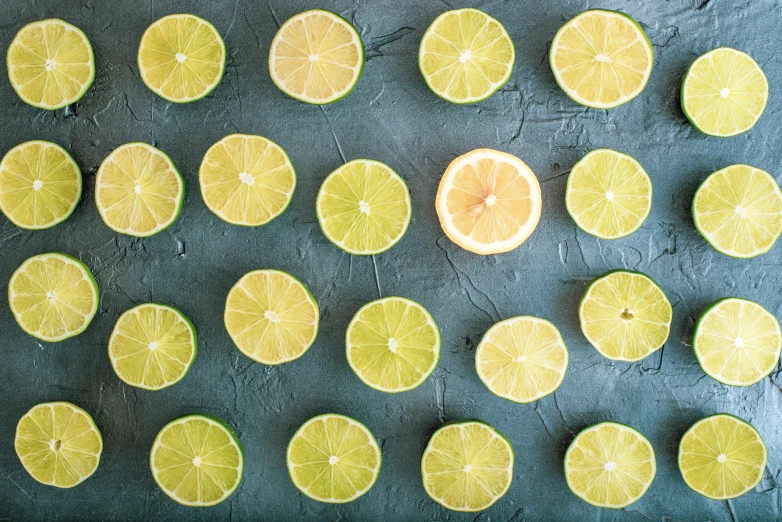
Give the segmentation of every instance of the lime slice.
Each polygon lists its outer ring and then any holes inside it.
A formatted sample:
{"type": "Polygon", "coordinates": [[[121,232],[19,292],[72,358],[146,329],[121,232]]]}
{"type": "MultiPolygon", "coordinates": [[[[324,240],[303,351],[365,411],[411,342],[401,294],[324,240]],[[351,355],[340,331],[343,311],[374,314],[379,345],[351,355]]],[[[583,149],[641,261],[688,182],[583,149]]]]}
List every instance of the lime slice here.
{"type": "Polygon", "coordinates": [[[177,103],[185,103],[198,100],[206,96],[216,88],[223,76],[226,59],[226,50],[222,38],[212,24],[192,14],[172,14],[159,19],[149,26],[142,36],[138,53],[138,64],[140,76],[149,89],[166,100],[177,103]]]}
{"type": "Polygon", "coordinates": [[[773,246],[782,231],[782,192],[774,178],[768,172],[746,165],[732,165],[710,175],[703,183],[695,194],[692,210],[694,222],[699,232],[714,249],[723,254],[739,258],[751,258],[768,252],[773,246]]]}
{"type": "Polygon", "coordinates": [[[491,149],[478,149],[454,159],[442,177],[436,197],[436,208],[442,228],[450,240],[466,250],[482,255],[496,254],[510,251],[518,247],[532,234],[540,218],[542,204],[540,186],[535,175],[527,165],[515,156],[491,149]]]}
{"type": "Polygon", "coordinates": [[[214,144],[204,156],[199,173],[201,193],[205,203],[212,212],[228,223],[246,226],[259,226],[267,223],[280,215],[289,206],[296,184],[296,175],[289,157],[279,145],[261,136],[234,134],[226,137],[214,144]]]}
{"type": "Polygon", "coordinates": [[[244,465],[244,456],[241,443],[231,428],[223,420],[203,415],[190,415],[175,420],[166,425],[158,434],[152,446],[150,457],[150,465],[153,478],[163,492],[178,503],[188,506],[213,506],[227,499],[237,488],[242,478],[244,465]]]}
{"type": "Polygon", "coordinates": [[[0,163],[0,210],[12,222],[21,228],[32,230],[38,230],[51,227],[62,222],[72,214],[81,197],[82,189],[81,171],[70,155],[61,146],[45,141],[30,141],[16,146],[7,153],[0,163]]]}
{"type": "Polygon", "coordinates": [[[43,341],[56,342],[78,335],[88,327],[98,308],[99,294],[97,283],[86,265],[80,261],[67,255],[56,253],[49,253],[34,256],[26,260],[13,274],[9,283],[9,301],[11,310],[19,326],[27,333],[43,341]]]}
{"type": "Polygon", "coordinates": [[[175,221],[181,211],[184,195],[184,183],[177,169],[169,157],[160,150],[144,143],[128,143],[117,148],[106,158],[98,169],[95,185],[96,205],[105,224],[116,232],[138,237],[146,237],[151,236],[165,229],[175,221]]]}
{"type": "Polygon", "coordinates": [[[42,109],[55,110],[74,103],[81,99],[93,82],[95,70],[93,51],[88,38],[80,29],[59,19],[49,19],[31,23],[20,29],[7,50],[7,62],[9,81],[16,92],[25,103],[42,109]]]}
{"type": "Polygon", "coordinates": [[[399,297],[391,297],[370,302],[358,311],[348,326],[346,338],[347,361],[356,374],[367,386],[380,391],[393,393],[411,390],[417,387],[427,379],[438,363],[440,352],[440,332],[433,318],[425,308],[416,302],[399,297]]]}
{"type": "Polygon", "coordinates": [[[314,342],[317,335],[319,319],[319,310],[316,302],[306,287],[298,280],[285,272],[273,270],[257,270],[244,275],[229,292],[225,308],[224,319],[228,333],[240,351],[248,357],[260,363],[273,365],[291,361],[301,357],[314,342]]]}
{"type": "Polygon", "coordinates": [[[287,20],[280,28],[272,41],[269,58],[269,69],[272,80],[284,93],[300,101],[313,104],[329,104],[346,96],[358,83],[364,63],[364,49],[360,35],[350,23],[338,15],[329,11],[316,9],[300,13],[287,20]]]}
{"type": "Polygon", "coordinates": [[[668,340],[672,319],[672,308],[662,289],[649,277],[641,273],[618,270],[603,275],[591,283],[581,300],[579,308],[579,316],[581,328],[588,341],[604,356],[610,359],[625,361],[639,361],[660,348],[668,340]]]}
{"type": "Polygon", "coordinates": [[[335,414],[325,414],[314,417],[303,424],[292,437],[287,450],[287,467],[294,485],[309,498],[326,503],[344,503],[351,502],[369,491],[377,479],[381,466],[381,451],[373,435],[363,424],[346,416],[335,414]]]}
{"type": "Polygon", "coordinates": [[[524,403],[533,402],[555,391],[563,381],[567,369],[569,356],[567,348],[557,328],[548,321],[534,317],[516,317],[496,323],[487,331],[476,350],[475,363],[478,376],[491,392],[498,396],[515,402],[524,403]]]}
{"type": "Polygon", "coordinates": [[[638,23],[629,16],[619,12],[595,9],[583,12],[569,21],[559,29],[551,44],[550,62],[556,81],[566,94],[579,104],[598,109],[611,109],[630,101],[642,92],[651,74],[653,63],[653,51],[650,41],[638,23]]]}
{"type": "Polygon", "coordinates": [[[726,414],[717,414],[698,421],[686,432],[680,443],[678,459],[679,468],[686,484],[693,490],[710,499],[719,500],[735,498],[753,489],[763,478],[767,461],[767,451],[765,443],[756,429],[750,424],[736,417],[726,414]]]}
{"type": "Polygon", "coordinates": [[[615,239],[627,236],[639,229],[649,215],[652,202],[652,183],[644,169],[636,160],[629,156],[610,149],[598,149],[589,153],[573,167],[569,176],[565,198],[567,210],[577,225],[586,232],[602,239],[615,239]]]}
{"type": "Polygon", "coordinates": [[[316,201],[316,210],[322,231],[329,241],[350,254],[359,255],[371,255],[384,252],[401,240],[410,222],[412,211],[408,188],[403,179],[385,164],[376,161],[359,159],[347,163],[330,174],[323,182],[316,201]]]}
{"type": "Polygon", "coordinates": [[[515,50],[512,40],[501,23],[480,10],[468,8],[447,11],[435,19],[422,38],[419,50],[419,68],[427,84],[434,93],[448,101],[460,104],[479,102],[488,98],[505,84],[510,77],[515,63],[515,50]]]}
{"type": "Polygon", "coordinates": [[[486,423],[476,420],[470,420],[444,425],[433,434],[423,454],[421,465],[423,485],[428,495],[437,503],[453,511],[475,512],[487,509],[503,496],[510,487],[513,475],[514,456],[511,444],[501,433],[486,423]]]}
{"type": "Polygon", "coordinates": [[[611,422],[603,422],[585,429],[579,433],[570,445],[565,455],[564,471],[567,483],[571,491],[581,499],[594,506],[617,509],[626,507],[638,500],[645,494],[656,475],[656,460],[652,445],[641,433],[627,426],[611,422]]]}
{"type": "Polygon", "coordinates": [[[684,78],[681,91],[681,102],[684,113],[693,125],[703,133],[720,137],[728,137],[740,134],[752,128],[762,115],[767,104],[769,89],[767,78],[760,67],[749,55],[734,49],[722,47],[713,50],[701,56],[691,65],[684,78]]]}

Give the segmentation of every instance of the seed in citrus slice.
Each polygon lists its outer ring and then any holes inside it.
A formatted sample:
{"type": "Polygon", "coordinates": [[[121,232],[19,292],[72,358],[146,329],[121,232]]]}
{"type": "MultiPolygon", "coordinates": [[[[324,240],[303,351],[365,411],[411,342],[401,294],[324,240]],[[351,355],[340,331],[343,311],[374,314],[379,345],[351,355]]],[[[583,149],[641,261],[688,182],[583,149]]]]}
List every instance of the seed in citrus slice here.
{"type": "Polygon", "coordinates": [[[426,82],[433,92],[447,101],[461,104],[479,102],[489,97],[504,85],[510,77],[515,61],[515,50],[512,40],[500,22],[480,10],[468,8],[448,11],[440,15],[430,26],[422,38],[419,50],[419,67],[426,82]]]}
{"type": "Polygon", "coordinates": [[[350,23],[338,15],[329,11],[314,9],[297,14],[285,22],[279,29],[272,42],[269,57],[269,71],[274,84],[286,94],[300,101],[313,104],[329,104],[346,96],[359,81],[364,62],[364,50],[360,35],[350,23]]]}
{"type": "Polygon", "coordinates": [[[12,222],[21,228],[32,230],[38,230],[51,227],[62,222],[72,214],[81,197],[82,189],[82,178],[80,169],[70,155],[61,146],[45,141],[29,141],[16,146],[5,155],[0,163],[0,210],[12,222]]]}
{"type": "Polygon", "coordinates": [[[638,500],[645,494],[656,475],[656,460],[652,445],[641,433],[627,426],[611,422],[604,422],[585,429],[579,433],[570,445],[566,453],[564,467],[567,484],[573,493],[581,499],[594,506],[617,509],[626,507],[638,500]]]}
{"type": "Polygon", "coordinates": [[[367,492],[374,484],[379,474],[381,465],[381,451],[372,433],[361,423],[351,418],[336,414],[324,414],[312,418],[303,424],[292,437],[287,449],[287,466],[291,479],[296,487],[309,498],[326,503],[345,503],[353,501],[367,492]]]}
{"type": "Polygon", "coordinates": [[[602,239],[615,239],[627,236],[639,229],[650,213],[652,201],[652,183],[644,169],[634,158],[610,149],[598,149],[589,153],[574,166],[568,178],[567,189],[565,198],[567,210],[577,225],[586,232],[602,239]]]}

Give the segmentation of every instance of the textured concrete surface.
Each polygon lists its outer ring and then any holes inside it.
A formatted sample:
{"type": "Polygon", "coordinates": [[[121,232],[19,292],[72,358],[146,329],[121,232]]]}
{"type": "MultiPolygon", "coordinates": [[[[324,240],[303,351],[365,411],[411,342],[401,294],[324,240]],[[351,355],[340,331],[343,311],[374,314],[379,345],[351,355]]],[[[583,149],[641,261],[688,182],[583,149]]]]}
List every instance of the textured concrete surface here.
{"type": "Polygon", "coordinates": [[[744,161],[779,175],[782,139],[778,126],[782,107],[776,91],[782,81],[781,2],[774,0],[534,0],[321,0],[140,0],[133,2],[90,0],[5,0],[0,31],[2,52],[23,23],[56,16],[82,27],[93,43],[97,62],[96,80],[84,99],[69,109],[45,113],[20,102],[5,79],[0,82],[0,153],[27,139],[47,139],[67,147],[84,170],[85,197],[70,220],[48,231],[24,232],[0,218],[0,293],[5,294],[11,273],[27,256],[56,249],[82,258],[94,272],[101,287],[101,309],[86,333],[57,345],[42,345],[19,330],[6,304],[0,305],[0,405],[0,520],[477,520],[481,521],[562,520],[771,520],[779,517],[778,477],[782,463],[781,388],[775,376],[747,389],[725,387],[702,374],[689,348],[694,319],[713,299],[735,295],[759,301],[775,314],[782,312],[782,244],[754,261],[732,260],[713,251],[694,230],[689,209],[694,190],[710,171],[744,161]],[[532,167],[542,182],[544,210],[537,232],[521,247],[510,254],[481,258],[459,249],[442,236],[432,204],[440,176],[454,156],[478,147],[493,147],[518,155],[532,167]],[[638,99],[609,113],[576,106],[557,87],[547,62],[548,45],[559,25],[584,9],[599,6],[627,11],[644,26],[654,45],[656,62],[650,83],[638,99]],[[346,365],[343,346],[344,331],[355,310],[378,295],[406,295],[430,309],[443,331],[443,356],[433,376],[417,390],[392,397],[365,387],[346,365]],[[277,25],[299,11],[317,6],[339,11],[359,27],[370,57],[360,83],[347,99],[322,109],[290,100],[272,85],[265,61],[277,25]],[[362,157],[385,161],[405,178],[413,194],[414,220],[405,238],[391,251],[375,258],[352,258],[327,242],[317,226],[313,203],[321,180],[344,160],[362,157]],[[503,21],[517,46],[517,64],[507,87],[480,105],[459,107],[440,100],[428,91],[417,69],[416,48],[427,25],[444,9],[469,5],[481,8],[503,21]],[[317,298],[323,314],[319,339],[302,359],[275,368],[252,363],[232,345],[221,320],[226,293],[239,276],[254,268],[281,268],[304,280],[317,298]],[[200,199],[196,172],[206,148],[229,132],[261,133],[281,144],[291,156],[300,180],[290,208],[274,222],[256,230],[227,225],[211,214],[200,199]],[[194,411],[219,415],[236,428],[248,458],[243,483],[229,502],[199,511],[176,506],[155,486],[148,469],[148,452],[155,434],[169,420],[194,411]],[[443,421],[479,416],[509,436],[516,451],[516,471],[510,492],[493,507],[480,515],[447,512],[428,499],[420,482],[419,459],[428,437],[443,421]],[[578,328],[576,304],[589,280],[607,270],[620,267],[639,269],[659,281],[675,307],[672,334],[664,349],[635,365],[604,360],[586,341],[578,328]],[[344,507],[319,504],[298,494],[285,469],[285,446],[297,427],[310,416],[329,411],[343,412],[366,423],[382,444],[384,461],[379,481],[366,496],[344,507]],[[147,141],[167,152],[180,167],[187,185],[183,214],[169,230],[143,241],[116,235],[103,225],[93,203],[94,171],[113,148],[131,140],[147,141]],[[493,321],[521,314],[533,314],[552,320],[561,330],[571,352],[569,372],[557,393],[529,406],[494,398],[473,372],[474,346],[493,321]],[[624,511],[598,510],[569,493],[561,470],[564,451],[577,430],[602,419],[628,423],[643,432],[657,449],[658,475],[645,497],[624,511]],[[225,79],[209,98],[184,106],[167,103],[147,90],[137,75],[136,48],[143,30],[159,16],[186,10],[211,20],[224,37],[229,55],[225,79]],[[750,133],[726,141],[701,135],[687,123],[678,105],[679,86],[685,69],[696,56],[723,44],[752,54],[767,72],[773,93],[765,115],[750,133]],[[563,200],[567,172],[580,157],[595,147],[612,147],[635,156],[649,172],[655,188],[653,209],[642,230],[628,238],[605,243],[578,231],[567,215],[563,200]],[[179,384],[158,393],[124,387],[114,374],[105,351],[110,332],[120,312],[148,299],[182,308],[199,329],[200,350],[190,374],[179,384]],[[767,474],[758,489],[732,502],[708,501],[686,488],[675,465],[678,440],[691,423],[706,414],[725,411],[753,422],[770,448],[767,474]],[[54,400],[71,400],[93,414],[106,442],[102,463],[93,477],[75,489],[62,491],[37,484],[24,472],[12,448],[16,422],[33,404],[54,400]]]}

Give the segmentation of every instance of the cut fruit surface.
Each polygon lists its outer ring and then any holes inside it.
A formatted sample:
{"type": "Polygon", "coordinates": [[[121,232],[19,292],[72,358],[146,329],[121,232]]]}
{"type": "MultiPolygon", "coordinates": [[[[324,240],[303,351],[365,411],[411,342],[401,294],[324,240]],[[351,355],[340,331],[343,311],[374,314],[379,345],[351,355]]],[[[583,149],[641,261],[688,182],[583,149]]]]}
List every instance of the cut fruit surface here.
{"type": "Polygon", "coordinates": [[[409,225],[412,212],[411,201],[408,188],[403,179],[387,165],[373,160],[358,159],[348,162],[330,174],[322,183],[316,202],[316,210],[322,231],[329,241],[350,254],[359,255],[372,255],[384,252],[401,240],[409,225]]]}
{"type": "Polygon", "coordinates": [[[166,425],[158,434],[152,446],[150,457],[150,465],[153,478],[164,493],[180,504],[199,507],[216,505],[229,497],[239,485],[243,475],[244,457],[241,443],[231,428],[223,420],[203,415],[190,415],[175,420],[166,425]]]}
{"type": "Polygon", "coordinates": [[[590,427],[580,432],[573,441],[566,452],[564,466],[567,483],[572,492],[581,499],[594,506],[617,509],[626,507],[641,498],[646,492],[656,475],[656,461],[653,447],[647,439],[637,431],[625,425],[609,422],[605,422],[590,427]]]}
{"type": "Polygon", "coordinates": [[[436,209],[442,228],[449,239],[466,250],[483,255],[507,252],[518,247],[532,234],[540,218],[542,204],[540,186],[535,175],[527,165],[515,156],[491,149],[477,149],[455,159],[449,166],[441,179],[436,198],[436,209]]]}
{"type": "Polygon", "coordinates": [[[139,46],[138,61],[140,76],[149,89],[164,99],[177,103],[191,102],[205,97],[219,84],[223,76],[226,59],[226,51],[224,43],[218,31],[209,22],[191,14],[173,14],[159,19],[149,26],[143,35],[139,46]]]}
{"type": "Polygon", "coordinates": [[[425,381],[436,367],[440,353],[440,332],[429,312],[418,303],[399,297],[391,297],[368,303],[357,312],[347,329],[346,340],[347,359],[354,372],[367,385],[380,391],[395,393],[413,389],[425,381]]]}
{"type": "Polygon", "coordinates": [[[199,172],[201,193],[207,207],[219,217],[228,223],[247,226],[258,226],[268,223],[283,212],[290,203],[296,184],[296,175],[289,157],[279,145],[261,136],[234,134],[226,137],[214,144],[205,154],[199,172]]]}
{"type": "Polygon", "coordinates": [[[316,9],[297,14],[283,24],[272,41],[269,58],[269,69],[272,80],[283,92],[297,100],[313,104],[326,104],[334,102],[346,96],[358,82],[364,63],[364,50],[360,35],[348,21],[336,14],[325,10],[316,9]]]}
{"type": "Polygon", "coordinates": [[[12,222],[21,228],[32,230],[46,229],[62,222],[72,214],[81,197],[82,189],[82,178],[80,169],[70,155],[60,146],[46,141],[29,141],[21,144],[11,149],[0,162],[0,210],[12,222]]]}
{"type": "Polygon", "coordinates": [[[473,512],[481,511],[490,507],[506,493],[512,483],[514,459],[513,450],[508,440],[499,432],[489,425],[481,421],[471,420],[444,425],[436,431],[430,440],[424,452],[421,463],[423,485],[428,495],[439,504],[454,511],[473,512]]]}
{"type": "Polygon", "coordinates": [[[500,22],[480,10],[467,8],[449,11],[442,14],[428,28],[421,41],[419,52],[419,68],[430,89],[441,98],[456,103],[474,103],[488,98],[507,82],[512,72],[515,61],[515,50],[512,40],[500,22]]]}
{"type": "Polygon", "coordinates": [[[639,361],[660,348],[669,337],[672,318],[672,307],[661,288],[649,277],[641,273],[618,270],[603,275],[590,284],[580,302],[579,313],[581,328],[586,338],[601,354],[610,359],[626,361],[639,361]]]}
{"type": "Polygon", "coordinates": [[[550,64],[556,80],[565,93],[576,102],[589,107],[601,109],[610,109],[628,102],[642,92],[651,74],[653,63],[653,51],[650,41],[638,23],[626,14],[605,10],[588,10],[578,15],[562,26],[553,39],[550,52],[550,64]]]}
{"type": "Polygon", "coordinates": [[[555,391],[563,381],[568,364],[568,350],[557,328],[548,321],[534,317],[515,317],[495,324],[485,334],[476,351],[476,369],[479,377],[493,394],[515,402],[526,403],[535,401],[555,391]]]}
{"type": "Polygon", "coordinates": [[[58,19],[49,19],[31,23],[25,26],[18,32],[7,51],[7,61],[9,80],[15,91],[24,102],[41,109],[54,110],[74,103],[81,99],[94,80],[95,66],[92,47],[86,35],[77,27],[58,19]]]}
{"type": "Polygon", "coordinates": [[[257,270],[244,275],[229,292],[226,303],[224,318],[227,331],[238,348],[248,357],[260,363],[273,365],[291,361],[301,357],[313,343],[317,335],[319,316],[317,303],[304,285],[289,274],[274,270],[257,270]]]}
{"type": "Polygon", "coordinates": [[[579,227],[586,232],[602,239],[615,239],[627,236],[639,229],[649,215],[652,202],[652,182],[642,166],[633,157],[608,149],[598,149],[589,153],[573,167],[568,178],[567,189],[565,199],[568,212],[579,227]]]}
{"type": "Polygon", "coordinates": [[[321,502],[330,503],[346,503],[354,500],[367,492],[374,484],[379,474],[381,465],[381,451],[372,433],[362,424],[355,420],[345,416],[336,414],[325,414],[310,419],[299,428],[290,441],[287,451],[287,465],[290,476],[295,486],[308,497],[321,502]]]}

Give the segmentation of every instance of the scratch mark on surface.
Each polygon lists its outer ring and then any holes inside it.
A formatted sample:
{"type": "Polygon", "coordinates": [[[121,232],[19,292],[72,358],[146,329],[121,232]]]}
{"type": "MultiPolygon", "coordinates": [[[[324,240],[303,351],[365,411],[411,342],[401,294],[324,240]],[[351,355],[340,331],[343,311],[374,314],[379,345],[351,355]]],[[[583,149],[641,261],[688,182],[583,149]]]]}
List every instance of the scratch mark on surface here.
{"type": "Polygon", "coordinates": [[[281,26],[280,22],[278,18],[272,5],[272,4],[271,0],[267,0],[267,4],[271,13],[273,19],[278,28],[281,26]]]}
{"type": "Polygon", "coordinates": [[[377,288],[379,298],[382,298],[382,294],[380,282],[378,269],[376,261],[376,257],[377,256],[373,255],[371,256],[372,260],[374,269],[375,280],[377,288]]]}
{"type": "Polygon", "coordinates": [[[546,422],[545,419],[540,410],[540,401],[537,401],[534,410],[540,419],[546,432],[550,437],[553,436],[553,435],[546,422]]]}
{"type": "Polygon", "coordinates": [[[565,428],[570,434],[575,435],[574,431],[570,428],[558,403],[556,392],[552,393],[552,395],[554,404],[557,411],[560,417],[565,428]]]}
{"type": "Polygon", "coordinates": [[[570,171],[566,171],[566,172],[559,174],[553,176],[541,181],[540,182],[541,185],[550,181],[560,178],[569,174],[570,174],[570,171]]]}
{"type": "Polygon", "coordinates": [[[702,0],[700,4],[696,7],[696,11],[701,11],[707,8],[708,6],[711,2],[711,0],[702,0]]]}
{"type": "Polygon", "coordinates": [[[327,114],[323,106],[319,106],[319,107],[325,118],[328,124],[333,138],[339,153],[341,159],[343,163],[347,163],[346,158],[343,151],[339,141],[337,137],[330,119],[327,114]]]}
{"type": "Polygon", "coordinates": [[[25,496],[31,500],[31,501],[36,502],[36,499],[29,494],[25,489],[14,480],[11,478],[11,474],[7,474],[9,475],[2,475],[8,480],[22,492],[25,496]]]}
{"type": "Polygon", "coordinates": [[[497,322],[502,319],[494,303],[487,294],[477,288],[474,284],[469,276],[464,272],[458,269],[451,259],[447,249],[442,246],[439,242],[446,237],[442,236],[435,242],[439,249],[443,251],[449,264],[456,275],[457,281],[466,294],[473,306],[484,313],[492,322],[497,322]],[[470,291],[467,289],[462,281],[463,277],[471,289],[482,296],[490,305],[495,315],[493,315],[485,308],[479,305],[474,299],[470,291]]]}
{"type": "Polygon", "coordinates": [[[437,376],[434,380],[435,394],[435,398],[438,410],[438,417],[440,422],[443,423],[445,420],[445,396],[446,386],[445,381],[443,377],[437,376]]]}
{"type": "Polygon", "coordinates": [[[403,27],[392,33],[372,38],[370,44],[365,51],[365,61],[368,61],[373,58],[385,56],[384,55],[381,48],[401,39],[407,35],[415,31],[416,29],[412,27],[403,27]]]}
{"type": "Polygon", "coordinates": [[[727,508],[732,522],[736,522],[739,520],[736,514],[731,500],[727,499],[726,502],[727,508]]]}
{"type": "Polygon", "coordinates": [[[230,24],[226,31],[222,37],[223,39],[227,38],[229,34],[234,26],[236,21],[240,0],[236,0],[234,7],[233,14],[230,24]]]}
{"type": "MultiPolygon", "coordinates": [[[[257,47],[260,48],[260,40],[258,32],[255,27],[251,22],[247,14],[247,4],[245,4],[243,10],[243,16],[248,26],[253,34],[257,47]]],[[[279,28],[279,24],[274,16],[274,11],[272,10],[272,15],[279,28]]],[[[272,5],[269,4],[270,10],[272,5]]]]}

